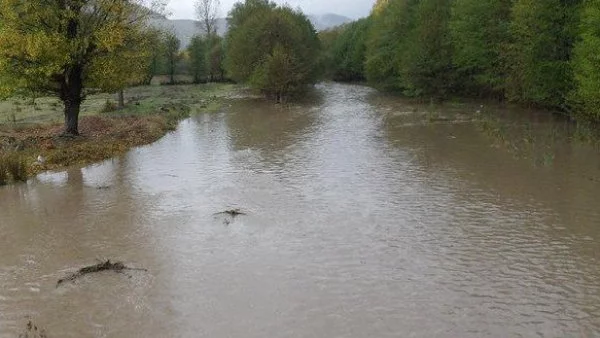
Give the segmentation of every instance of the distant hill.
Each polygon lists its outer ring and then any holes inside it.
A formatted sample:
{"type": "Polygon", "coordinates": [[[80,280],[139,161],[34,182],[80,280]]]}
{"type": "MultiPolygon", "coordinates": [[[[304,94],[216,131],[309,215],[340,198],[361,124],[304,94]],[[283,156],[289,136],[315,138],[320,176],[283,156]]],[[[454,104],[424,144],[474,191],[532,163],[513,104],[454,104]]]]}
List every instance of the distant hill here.
{"type": "MultiPolygon", "coordinates": [[[[187,48],[193,36],[202,33],[196,20],[170,20],[156,16],[152,24],[163,29],[172,30],[181,42],[181,48],[183,49],[187,48]]],[[[335,14],[325,14],[323,15],[310,15],[308,16],[317,31],[323,30],[344,24],[353,21],[349,18],[335,14]]],[[[217,31],[219,35],[225,35],[227,31],[227,22],[225,18],[220,18],[217,22],[217,31]]]]}
{"type": "Polygon", "coordinates": [[[354,20],[347,17],[335,14],[330,13],[318,16],[313,15],[309,15],[309,18],[315,27],[317,31],[319,31],[331,28],[345,24],[350,22],[354,20]]]}

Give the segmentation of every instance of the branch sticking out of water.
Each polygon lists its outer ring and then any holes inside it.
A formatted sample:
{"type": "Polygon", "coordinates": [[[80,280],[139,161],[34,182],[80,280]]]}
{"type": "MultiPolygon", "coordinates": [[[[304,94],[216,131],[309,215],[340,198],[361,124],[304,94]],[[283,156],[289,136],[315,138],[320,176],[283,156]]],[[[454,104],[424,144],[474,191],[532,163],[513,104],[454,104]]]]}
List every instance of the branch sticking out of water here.
{"type": "Polygon", "coordinates": [[[112,271],[120,273],[126,270],[130,270],[147,271],[147,269],[137,268],[131,268],[126,266],[121,262],[114,262],[114,263],[109,260],[102,262],[95,265],[88,266],[80,269],[75,273],[70,275],[65,278],[58,280],[57,287],[63,283],[69,281],[74,281],[79,278],[85,275],[105,271],[112,271]]]}
{"type": "Polygon", "coordinates": [[[25,332],[19,335],[19,338],[47,338],[47,336],[44,330],[38,330],[38,327],[30,320],[29,320],[26,326],[26,328],[25,332]]]}
{"type": "Polygon", "coordinates": [[[232,210],[228,210],[221,212],[213,214],[216,215],[228,215],[234,218],[238,216],[247,215],[239,209],[230,209],[232,210]]]}

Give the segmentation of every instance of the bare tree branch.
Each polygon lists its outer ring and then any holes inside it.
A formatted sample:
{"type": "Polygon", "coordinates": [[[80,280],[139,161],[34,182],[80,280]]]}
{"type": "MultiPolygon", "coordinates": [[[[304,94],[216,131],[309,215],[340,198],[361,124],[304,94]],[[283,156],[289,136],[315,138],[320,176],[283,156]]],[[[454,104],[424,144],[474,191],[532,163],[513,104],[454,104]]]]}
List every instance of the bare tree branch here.
{"type": "Polygon", "coordinates": [[[217,31],[217,17],[219,13],[220,5],[220,0],[196,0],[196,12],[199,22],[201,28],[207,36],[216,35],[217,31]]]}

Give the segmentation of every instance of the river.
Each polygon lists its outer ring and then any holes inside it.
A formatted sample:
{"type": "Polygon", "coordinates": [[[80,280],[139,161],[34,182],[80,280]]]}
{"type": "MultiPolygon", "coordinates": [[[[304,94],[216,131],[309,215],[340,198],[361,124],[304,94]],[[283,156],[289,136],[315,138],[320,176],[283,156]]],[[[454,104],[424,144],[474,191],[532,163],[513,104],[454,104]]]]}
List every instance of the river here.
{"type": "Polygon", "coordinates": [[[473,123],[406,124],[407,105],[397,99],[381,97],[366,87],[336,84],[319,85],[320,97],[312,104],[278,106],[255,99],[231,100],[220,113],[201,114],[182,122],[178,129],[155,144],[131,150],[127,155],[94,166],[41,175],[25,184],[0,187],[0,338],[15,338],[31,317],[50,337],[478,337],[600,337],[600,160],[597,150],[572,143],[562,145],[549,165],[537,165],[498,146],[473,123]],[[57,280],[99,259],[109,258],[149,270],[91,274],[57,287],[57,280]],[[238,208],[247,215],[232,217],[218,212],[238,208]]]}

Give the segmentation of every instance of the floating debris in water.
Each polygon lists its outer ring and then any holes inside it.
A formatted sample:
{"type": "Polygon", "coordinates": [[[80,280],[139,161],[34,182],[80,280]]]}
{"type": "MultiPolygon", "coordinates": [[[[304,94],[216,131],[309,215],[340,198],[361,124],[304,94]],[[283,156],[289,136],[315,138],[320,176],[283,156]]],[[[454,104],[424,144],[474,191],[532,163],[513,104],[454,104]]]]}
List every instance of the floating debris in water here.
{"type": "Polygon", "coordinates": [[[235,217],[245,215],[247,214],[243,212],[239,209],[231,209],[221,212],[213,214],[216,215],[228,215],[235,218],[235,217]]]}
{"type": "Polygon", "coordinates": [[[247,215],[247,214],[239,209],[229,209],[231,210],[226,210],[222,212],[219,212],[214,214],[215,216],[220,215],[225,215],[231,217],[229,218],[225,218],[223,222],[225,225],[229,225],[236,217],[241,216],[247,215]]]}
{"type": "Polygon", "coordinates": [[[36,325],[31,321],[33,320],[29,320],[26,326],[25,332],[19,335],[18,337],[21,338],[46,338],[48,337],[43,329],[38,329],[37,325],[36,325]]]}
{"type": "Polygon", "coordinates": [[[69,281],[74,281],[79,278],[85,275],[105,271],[113,271],[121,274],[124,270],[128,270],[147,271],[147,269],[139,268],[133,268],[125,266],[122,262],[114,262],[114,263],[109,260],[102,262],[95,265],[89,266],[79,269],[76,273],[72,274],[65,278],[58,280],[57,287],[63,283],[69,281]]]}

